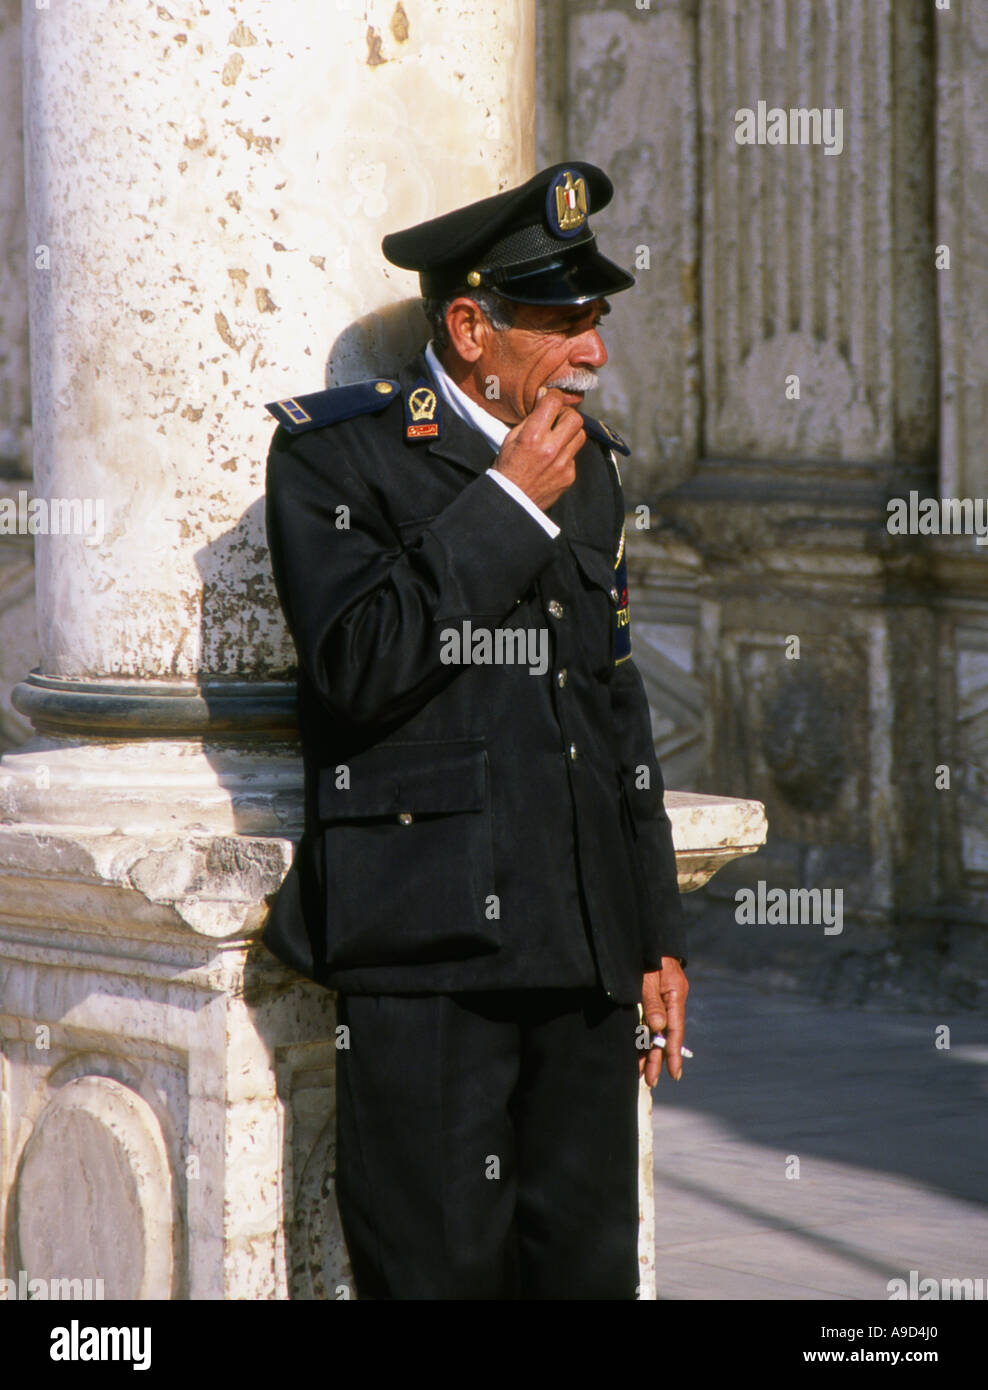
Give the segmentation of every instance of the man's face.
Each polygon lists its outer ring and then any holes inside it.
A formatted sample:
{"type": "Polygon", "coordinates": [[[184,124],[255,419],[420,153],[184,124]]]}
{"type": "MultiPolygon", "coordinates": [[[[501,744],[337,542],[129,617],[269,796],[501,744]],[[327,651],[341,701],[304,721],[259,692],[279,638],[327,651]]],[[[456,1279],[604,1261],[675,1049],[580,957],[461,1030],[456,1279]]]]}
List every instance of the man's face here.
{"type": "Polygon", "coordinates": [[[583,305],[539,306],[514,304],[514,327],[490,333],[489,346],[478,363],[485,379],[495,376],[500,396],[484,400],[485,409],[512,426],[521,422],[534,408],[539,387],[560,387],[567,405],[579,407],[597,369],[605,365],[609,357],[597,329],[601,318],[611,310],[606,300],[599,299],[583,305]]]}

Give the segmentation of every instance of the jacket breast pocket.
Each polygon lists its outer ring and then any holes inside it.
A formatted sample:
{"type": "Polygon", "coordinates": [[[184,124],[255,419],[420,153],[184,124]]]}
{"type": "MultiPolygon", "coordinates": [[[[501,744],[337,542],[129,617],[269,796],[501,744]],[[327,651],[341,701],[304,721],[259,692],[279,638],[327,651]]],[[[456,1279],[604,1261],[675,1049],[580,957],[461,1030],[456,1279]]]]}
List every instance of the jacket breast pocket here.
{"type": "Polygon", "coordinates": [[[497,950],[502,941],[494,885],[491,796],[488,759],[482,741],[447,742],[379,745],[356,756],[344,767],[323,769],[319,774],[318,808],[324,842],[327,900],[327,957],[330,968],[369,967],[463,960],[497,950]]]}
{"type": "Polygon", "coordinates": [[[569,543],[580,571],[583,590],[581,608],[580,632],[591,668],[599,679],[608,680],[614,665],[617,614],[616,607],[616,574],[611,555],[585,542],[571,539],[569,543]]]}

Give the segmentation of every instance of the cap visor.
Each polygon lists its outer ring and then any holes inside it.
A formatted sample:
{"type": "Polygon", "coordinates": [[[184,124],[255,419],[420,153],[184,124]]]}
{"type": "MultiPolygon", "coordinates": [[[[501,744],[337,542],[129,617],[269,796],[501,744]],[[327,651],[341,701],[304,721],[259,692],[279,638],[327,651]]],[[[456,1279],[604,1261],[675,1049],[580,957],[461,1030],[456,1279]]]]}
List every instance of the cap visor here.
{"type": "Polygon", "coordinates": [[[529,273],[516,273],[495,287],[499,295],[511,301],[536,305],[579,304],[609,296],[633,286],[636,279],[591,247],[578,256],[561,256],[529,273]]]}

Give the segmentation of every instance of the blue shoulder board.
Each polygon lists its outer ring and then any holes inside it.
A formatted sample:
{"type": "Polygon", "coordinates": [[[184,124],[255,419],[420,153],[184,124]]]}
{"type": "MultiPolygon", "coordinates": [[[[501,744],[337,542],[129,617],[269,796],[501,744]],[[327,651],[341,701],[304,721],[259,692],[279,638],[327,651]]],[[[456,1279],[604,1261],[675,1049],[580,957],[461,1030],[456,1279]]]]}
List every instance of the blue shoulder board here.
{"type": "Polygon", "coordinates": [[[609,448],[612,448],[625,455],[630,455],[630,448],[618,433],[605,424],[581,412],[586,434],[609,448]]]}
{"type": "Polygon", "coordinates": [[[389,379],[377,378],[269,403],[265,407],[289,433],[294,435],[384,408],[399,393],[399,382],[389,379]]]}

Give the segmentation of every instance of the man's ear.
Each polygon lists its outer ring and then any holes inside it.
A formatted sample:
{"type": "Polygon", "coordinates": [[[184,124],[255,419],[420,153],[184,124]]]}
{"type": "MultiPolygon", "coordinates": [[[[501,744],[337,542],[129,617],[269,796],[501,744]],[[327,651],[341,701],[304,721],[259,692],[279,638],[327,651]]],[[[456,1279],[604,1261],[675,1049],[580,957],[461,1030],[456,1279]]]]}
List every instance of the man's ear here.
{"type": "Polygon", "coordinates": [[[447,310],[445,320],[452,350],[463,360],[472,363],[477,361],[486,349],[491,331],[490,325],[480,308],[473,300],[464,295],[453,300],[447,310]]]}

